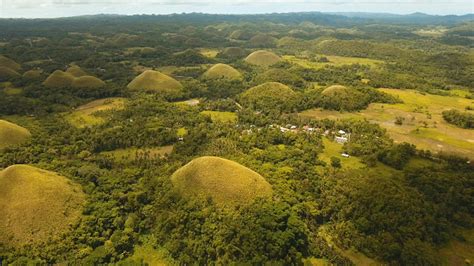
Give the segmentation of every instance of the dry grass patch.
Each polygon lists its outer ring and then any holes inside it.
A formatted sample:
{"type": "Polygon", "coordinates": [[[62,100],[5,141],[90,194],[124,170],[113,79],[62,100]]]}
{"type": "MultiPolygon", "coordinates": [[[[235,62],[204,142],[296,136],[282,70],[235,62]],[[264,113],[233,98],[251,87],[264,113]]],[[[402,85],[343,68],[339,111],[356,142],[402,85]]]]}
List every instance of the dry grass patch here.
{"type": "Polygon", "coordinates": [[[170,92],[175,93],[181,91],[182,87],[181,83],[171,77],[156,71],[151,70],[147,70],[138,76],[127,85],[129,89],[138,91],[161,92],[170,92]]]}
{"type": "Polygon", "coordinates": [[[120,110],[124,109],[125,105],[126,99],[116,97],[118,98],[108,98],[96,100],[81,106],[71,113],[67,114],[65,118],[69,123],[78,128],[83,128],[88,126],[92,126],[101,124],[105,122],[105,119],[102,117],[97,115],[98,112],[103,111],[116,110],[120,110]]]}
{"type": "Polygon", "coordinates": [[[12,247],[20,247],[26,245],[36,245],[46,242],[51,239],[59,239],[63,233],[69,231],[74,224],[80,217],[85,198],[80,186],[76,184],[64,177],[57,175],[56,173],[25,165],[13,165],[0,172],[0,242],[12,247]]]}
{"type": "Polygon", "coordinates": [[[238,80],[242,79],[242,77],[241,73],[231,66],[224,64],[217,64],[213,66],[203,74],[203,78],[208,79],[221,79],[221,78],[225,79],[234,80],[238,80]]]}
{"type": "Polygon", "coordinates": [[[238,119],[237,114],[236,114],[232,112],[211,111],[202,111],[201,114],[203,115],[210,116],[210,117],[213,122],[230,123],[235,123],[237,120],[238,119]]]}
{"type": "Polygon", "coordinates": [[[122,162],[128,162],[133,161],[139,158],[145,158],[152,159],[161,158],[172,153],[173,149],[172,145],[168,146],[165,146],[153,148],[133,148],[121,149],[110,151],[100,153],[103,155],[111,156],[115,161],[122,162]]]}
{"type": "Polygon", "coordinates": [[[277,55],[271,52],[263,50],[259,50],[252,53],[245,59],[246,62],[250,64],[259,66],[263,66],[267,67],[273,65],[282,61],[282,59],[277,55]]]}

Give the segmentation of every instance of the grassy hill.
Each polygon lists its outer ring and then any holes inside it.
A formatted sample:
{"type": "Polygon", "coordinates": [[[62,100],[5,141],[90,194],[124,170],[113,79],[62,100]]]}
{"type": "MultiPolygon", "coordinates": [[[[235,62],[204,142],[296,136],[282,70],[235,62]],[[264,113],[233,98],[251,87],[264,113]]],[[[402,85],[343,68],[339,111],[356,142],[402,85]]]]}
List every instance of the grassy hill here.
{"type": "Polygon", "coordinates": [[[268,51],[263,50],[259,50],[252,53],[245,59],[246,62],[253,65],[262,66],[270,66],[275,64],[281,61],[282,60],[280,57],[273,53],[268,51]]]}
{"type": "Polygon", "coordinates": [[[267,107],[275,106],[283,108],[284,105],[291,102],[296,98],[297,94],[292,89],[285,85],[277,82],[268,82],[249,89],[240,95],[240,100],[243,105],[247,105],[252,106],[257,109],[263,110],[267,107]]]}
{"type": "Polygon", "coordinates": [[[2,55],[0,55],[0,66],[9,68],[15,71],[19,71],[21,69],[21,65],[16,62],[13,60],[9,58],[2,55]]]}
{"type": "Polygon", "coordinates": [[[254,36],[253,36],[249,41],[250,46],[254,47],[263,48],[269,47],[273,47],[276,45],[277,39],[273,37],[266,34],[258,34],[254,36]]]}
{"type": "Polygon", "coordinates": [[[70,85],[74,88],[100,88],[105,86],[106,85],[105,82],[98,78],[91,76],[82,76],[73,80],[72,84],[70,85]]]}
{"type": "Polygon", "coordinates": [[[155,92],[169,92],[176,93],[181,91],[182,87],[181,83],[173,78],[159,72],[151,70],[147,70],[138,76],[129,83],[127,87],[132,90],[140,91],[155,92]]]}
{"type": "Polygon", "coordinates": [[[85,76],[88,74],[78,66],[75,65],[70,67],[66,70],[66,73],[68,73],[75,77],[80,77],[85,76]]]}
{"type": "Polygon", "coordinates": [[[27,71],[22,75],[23,77],[24,78],[28,80],[35,80],[40,78],[43,72],[44,71],[40,70],[36,69],[37,70],[31,70],[27,71]]]}
{"type": "Polygon", "coordinates": [[[248,203],[259,197],[267,197],[272,194],[272,190],[271,186],[262,176],[248,168],[237,163],[223,158],[216,157],[205,156],[193,160],[179,169],[172,175],[171,180],[176,189],[183,195],[188,196],[211,197],[217,204],[230,206],[238,204],[248,203]]]}
{"type": "Polygon", "coordinates": [[[0,150],[4,148],[9,146],[21,144],[31,137],[31,133],[25,128],[21,127],[17,125],[4,120],[0,120],[0,150]]]}
{"type": "Polygon", "coordinates": [[[259,83],[272,82],[277,82],[290,86],[301,88],[305,86],[305,81],[299,76],[295,74],[291,73],[284,69],[270,69],[260,74],[256,77],[256,81],[259,83]]]}
{"type": "Polygon", "coordinates": [[[69,73],[64,72],[60,70],[55,70],[43,83],[43,85],[50,88],[58,88],[67,87],[71,86],[72,82],[74,81],[75,77],[69,73]]]}
{"type": "Polygon", "coordinates": [[[233,59],[242,58],[246,56],[247,54],[247,52],[243,49],[239,47],[226,47],[222,52],[218,54],[218,57],[233,59]]]}
{"type": "Polygon", "coordinates": [[[29,244],[36,245],[45,242],[51,238],[57,238],[71,229],[71,225],[75,223],[79,218],[81,214],[85,196],[79,185],[76,184],[64,177],[57,175],[56,173],[25,165],[13,165],[0,172],[0,243],[5,243],[9,246],[14,247],[19,247],[29,244]]]}
{"type": "Polygon", "coordinates": [[[115,98],[107,98],[96,100],[81,106],[77,108],[73,112],[66,115],[65,118],[70,124],[78,128],[82,128],[101,124],[105,122],[105,117],[96,115],[101,111],[116,110],[120,110],[124,109],[126,99],[117,97],[115,98]]]}
{"type": "Polygon", "coordinates": [[[217,64],[213,66],[203,74],[203,77],[207,79],[218,79],[222,78],[232,80],[240,80],[242,77],[241,73],[231,66],[224,64],[217,64]]]}
{"type": "Polygon", "coordinates": [[[20,75],[19,73],[12,69],[7,67],[1,66],[0,67],[0,81],[6,81],[11,79],[12,78],[19,77],[20,75]]]}

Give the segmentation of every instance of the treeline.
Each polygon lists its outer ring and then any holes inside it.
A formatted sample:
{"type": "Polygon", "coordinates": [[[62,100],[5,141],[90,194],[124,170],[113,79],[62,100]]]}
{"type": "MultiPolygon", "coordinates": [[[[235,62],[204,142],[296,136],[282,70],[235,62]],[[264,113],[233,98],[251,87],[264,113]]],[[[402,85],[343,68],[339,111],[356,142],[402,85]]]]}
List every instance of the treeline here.
{"type": "Polygon", "coordinates": [[[474,114],[469,113],[467,112],[463,112],[453,109],[451,110],[443,111],[442,114],[444,120],[449,123],[457,126],[462,128],[473,129],[474,127],[474,114]]]}

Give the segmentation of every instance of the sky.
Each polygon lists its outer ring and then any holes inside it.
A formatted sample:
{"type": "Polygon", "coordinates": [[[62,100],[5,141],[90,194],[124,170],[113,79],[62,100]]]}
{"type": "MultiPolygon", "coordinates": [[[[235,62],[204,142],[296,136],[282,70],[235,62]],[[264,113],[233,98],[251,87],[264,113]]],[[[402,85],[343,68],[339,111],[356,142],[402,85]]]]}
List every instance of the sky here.
{"type": "Polygon", "coordinates": [[[416,12],[439,15],[461,15],[474,12],[474,0],[293,0],[218,0],[214,1],[204,0],[0,0],[0,18],[45,18],[100,14],[120,14],[124,15],[143,14],[163,14],[199,12],[217,14],[246,14],[298,12],[307,11],[334,12],[372,12],[402,14],[408,14],[416,12]]]}

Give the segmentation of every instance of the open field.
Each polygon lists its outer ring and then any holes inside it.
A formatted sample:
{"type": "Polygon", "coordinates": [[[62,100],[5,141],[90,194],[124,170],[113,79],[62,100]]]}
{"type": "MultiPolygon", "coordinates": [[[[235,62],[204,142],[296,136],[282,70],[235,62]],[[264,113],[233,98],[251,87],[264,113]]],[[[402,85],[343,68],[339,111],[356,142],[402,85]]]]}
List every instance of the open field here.
{"type": "Polygon", "coordinates": [[[210,111],[209,111],[204,111],[200,113],[203,115],[210,116],[212,121],[214,122],[229,123],[235,123],[237,120],[237,116],[235,113],[231,112],[210,111]]]}
{"type": "Polygon", "coordinates": [[[302,67],[306,68],[319,69],[324,67],[328,65],[337,66],[349,65],[354,64],[368,65],[372,67],[375,67],[380,64],[384,63],[384,61],[365,58],[350,57],[336,56],[323,55],[319,55],[327,58],[330,62],[313,62],[302,58],[298,58],[294,56],[287,55],[282,58],[291,63],[296,64],[302,67]]]}
{"type": "Polygon", "coordinates": [[[100,154],[111,156],[115,161],[120,162],[128,162],[133,161],[139,158],[147,157],[151,159],[155,158],[159,158],[171,153],[173,150],[173,146],[171,145],[169,146],[165,146],[153,148],[141,148],[143,149],[135,148],[119,149],[112,151],[103,152],[100,154]]]}
{"type": "Polygon", "coordinates": [[[200,51],[199,51],[202,55],[207,57],[210,58],[215,58],[219,52],[219,50],[213,49],[200,49],[200,51]]]}
{"type": "Polygon", "coordinates": [[[439,255],[443,259],[442,263],[445,265],[467,265],[466,260],[473,262],[474,260],[474,230],[464,230],[461,234],[465,240],[465,241],[456,240],[452,240],[445,245],[444,247],[439,250],[439,255]]]}
{"type": "Polygon", "coordinates": [[[65,118],[69,123],[78,128],[82,128],[90,126],[99,125],[105,121],[103,117],[97,116],[97,112],[102,111],[106,111],[115,109],[119,110],[124,108],[125,100],[124,98],[106,98],[93,101],[87,104],[81,106],[72,112],[66,115],[65,118]]]}
{"type": "Polygon", "coordinates": [[[301,113],[302,116],[322,119],[326,118],[331,119],[366,119],[372,122],[376,122],[386,129],[395,142],[406,142],[414,144],[420,149],[425,149],[437,152],[441,151],[458,154],[474,158],[474,134],[473,130],[459,128],[445,122],[441,115],[442,111],[452,109],[464,110],[466,106],[473,105],[473,100],[454,96],[445,96],[425,94],[410,90],[386,89],[380,90],[399,97],[405,102],[400,104],[371,104],[367,109],[357,113],[344,113],[319,109],[308,110],[301,113]],[[400,117],[404,120],[402,125],[395,125],[395,118],[400,117]]]}
{"type": "Polygon", "coordinates": [[[348,158],[346,158],[341,155],[343,152],[343,145],[330,140],[327,138],[323,138],[324,149],[323,153],[319,154],[319,158],[329,164],[330,164],[330,160],[332,156],[339,158],[341,161],[342,168],[345,169],[363,168],[365,165],[356,157],[352,156],[348,158]]]}

